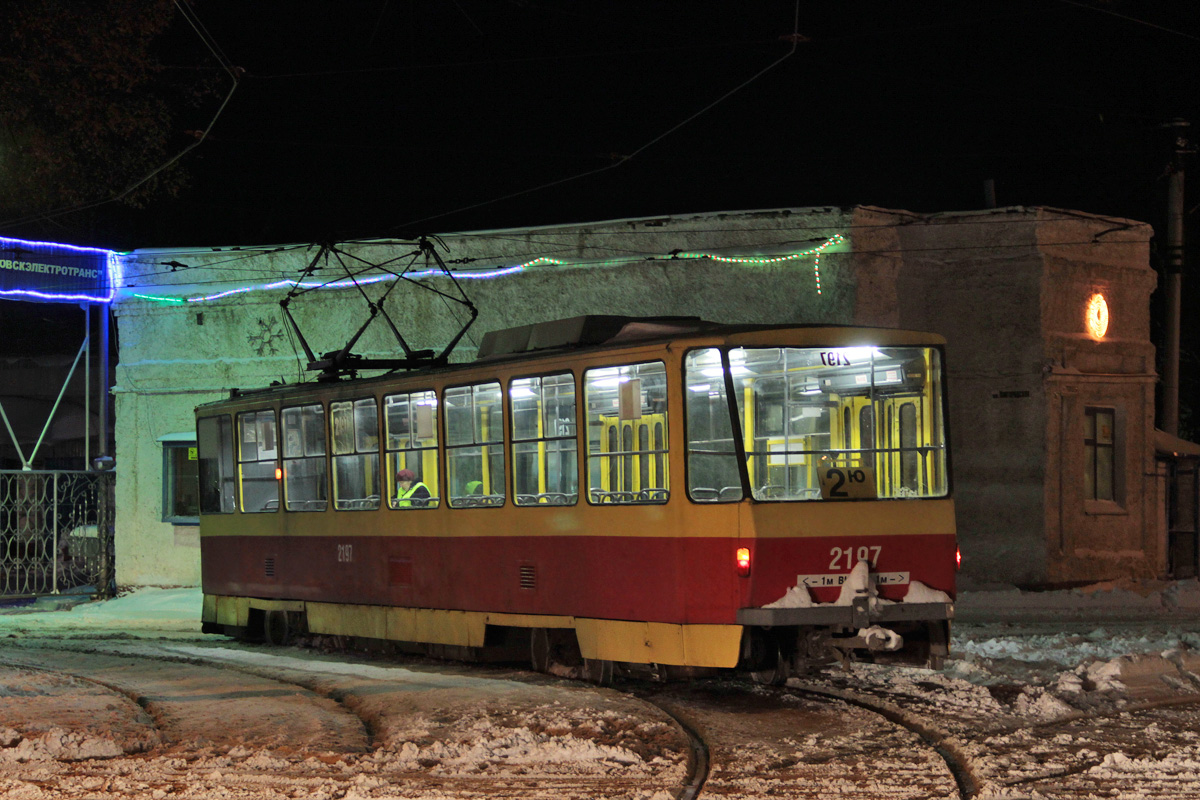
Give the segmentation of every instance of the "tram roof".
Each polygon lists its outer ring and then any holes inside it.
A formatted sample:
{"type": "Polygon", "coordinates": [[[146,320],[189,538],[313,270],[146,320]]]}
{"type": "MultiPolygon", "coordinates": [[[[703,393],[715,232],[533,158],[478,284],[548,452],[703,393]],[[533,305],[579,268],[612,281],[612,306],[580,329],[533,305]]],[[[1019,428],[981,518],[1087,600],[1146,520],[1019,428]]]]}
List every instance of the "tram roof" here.
{"type": "MultiPolygon", "coordinates": [[[[564,319],[541,322],[488,332],[483,337],[475,360],[422,370],[407,371],[402,375],[439,374],[469,369],[484,364],[496,364],[579,349],[598,349],[673,340],[682,337],[722,336],[749,332],[819,328],[853,330],[871,330],[899,332],[899,329],[869,326],[822,323],[734,324],[707,321],[698,317],[676,316],[638,317],[615,315],[584,315],[564,319]]],[[[231,390],[229,399],[203,404],[201,408],[243,398],[257,398],[323,387],[332,388],[347,382],[322,382],[314,380],[303,383],[231,390]]],[[[371,382],[396,379],[395,372],[361,379],[355,382],[371,382]]],[[[943,343],[944,339],[936,333],[927,333],[930,344],[943,343]]]]}

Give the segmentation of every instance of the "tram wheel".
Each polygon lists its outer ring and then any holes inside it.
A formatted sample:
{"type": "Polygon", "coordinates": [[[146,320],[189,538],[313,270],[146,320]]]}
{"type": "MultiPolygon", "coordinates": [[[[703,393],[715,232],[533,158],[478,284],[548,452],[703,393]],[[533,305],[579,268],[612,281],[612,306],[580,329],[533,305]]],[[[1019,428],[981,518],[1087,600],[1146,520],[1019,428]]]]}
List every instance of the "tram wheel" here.
{"type": "Polygon", "coordinates": [[[750,677],[755,683],[772,686],[781,686],[785,684],[790,675],[789,663],[782,650],[777,644],[772,643],[771,649],[766,653],[758,668],[750,670],[750,677]]]}
{"type": "Polygon", "coordinates": [[[610,660],[584,658],[583,672],[585,680],[601,686],[609,686],[613,683],[614,673],[614,663],[610,660]]]}
{"type": "Polygon", "coordinates": [[[567,677],[576,678],[580,676],[583,663],[573,629],[550,629],[538,628],[531,631],[531,663],[535,671],[567,677]]]}
{"type": "Polygon", "coordinates": [[[288,612],[280,610],[266,611],[264,627],[264,635],[267,643],[276,646],[284,646],[291,642],[293,633],[291,621],[288,612]]]}
{"type": "Polygon", "coordinates": [[[550,648],[548,630],[541,628],[536,628],[531,630],[531,652],[530,656],[532,669],[537,672],[548,673],[550,665],[550,648]]]}

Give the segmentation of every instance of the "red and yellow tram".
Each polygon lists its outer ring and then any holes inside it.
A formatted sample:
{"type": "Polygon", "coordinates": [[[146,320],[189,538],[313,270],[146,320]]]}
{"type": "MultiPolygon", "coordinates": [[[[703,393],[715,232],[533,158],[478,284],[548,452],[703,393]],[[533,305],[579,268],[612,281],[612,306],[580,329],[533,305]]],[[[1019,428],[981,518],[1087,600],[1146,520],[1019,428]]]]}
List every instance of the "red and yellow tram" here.
{"type": "Polygon", "coordinates": [[[538,669],[570,668],[602,680],[616,668],[670,671],[739,667],[778,680],[806,659],[833,652],[936,664],[946,652],[954,591],[956,542],[950,487],[941,337],[926,333],[832,326],[726,326],[692,320],[584,317],[487,334],[473,363],[371,378],[242,391],[198,408],[204,631],[284,639],[298,631],[422,645],[444,654],[478,655],[526,647],[538,669]],[[414,493],[396,480],[403,469],[426,491],[414,493]]]}

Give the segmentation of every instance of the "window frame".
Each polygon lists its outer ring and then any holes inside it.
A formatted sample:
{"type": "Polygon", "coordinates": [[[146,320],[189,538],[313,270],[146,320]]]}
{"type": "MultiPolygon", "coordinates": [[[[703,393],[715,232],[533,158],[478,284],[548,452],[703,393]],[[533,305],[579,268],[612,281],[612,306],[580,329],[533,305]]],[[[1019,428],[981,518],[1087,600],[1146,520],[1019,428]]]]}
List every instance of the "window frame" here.
{"type": "MultiPolygon", "coordinates": [[[[509,413],[504,381],[497,377],[442,387],[439,399],[441,411],[442,440],[439,447],[445,455],[444,467],[445,475],[443,493],[448,507],[453,509],[476,508],[501,508],[508,504],[510,492],[508,481],[508,444],[506,432],[510,423],[507,417],[509,413]],[[498,462],[503,473],[498,484],[502,494],[496,494],[497,482],[493,475],[490,479],[491,494],[480,496],[487,498],[487,502],[470,502],[470,495],[454,495],[451,483],[451,451],[498,446],[502,449],[498,462]],[[451,422],[450,403],[447,399],[447,394],[460,389],[471,389],[472,439],[470,443],[451,444],[450,426],[451,422]],[[497,386],[501,418],[498,438],[480,441],[477,397],[477,388],[497,386]]],[[[490,450],[486,457],[481,457],[480,464],[486,462],[491,470],[493,456],[490,450]]]]}
{"type": "MultiPolygon", "coordinates": [[[[319,401],[281,407],[279,418],[279,429],[281,434],[279,461],[282,471],[280,485],[281,505],[286,512],[303,513],[323,512],[329,509],[331,492],[330,479],[330,456],[329,411],[323,402],[319,401]],[[324,476],[325,492],[324,505],[319,508],[291,508],[291,498],[288,489],[288,462],[293,461],[308,461],[318,459],[324,462],[324,476]],[[307,455],[308,441],[305,435],[305,422],[304,411],[315,407],[321,409],[322,417],[322,453],[315,455],[307,455]],[[300,423],[301,435],[300,442],[301,456],[288,456],[287,423],[286,419],[288,411],[299,411],[301,415],[300,423]]],[[[303,502],[314,502],[310,500],[303,502]]]]}
{"type": "Polygon", "coordinates": [[[1081,439],[1083,446],[1081,476],[1083,480],[1081,492],[1085,512],[1093,514],[1124,513],[1124,415],[1121,406],[1096,403],[1083,405],[1083,427],[1081,439]],[[1088,493],[1088,447],[1096,448],[1094,452],[1098,456],[1101,447],[1107,449],[1111,456],[1110,467],[1111,471],[1110,480],[1111,498],[1098,497],[1096,476],[1100,464],[1098,457],[1092,460],[1092,490],[1088,493]],[[1110,441],[1106,443],[1098,443],[1098,414],[1110,414],[1112,427],[1110,441]],[[1093,417],[1092,437],[1088,436],[1087,417],[1093,417]]]}
{"type": "MultiPolygon", "coordinates": [[[[508,418],[508,435],[510,448],[511,488],[514,505],[525,507],[564,507],[577,505],[579,501],[580,469],[580,427],[579,423],[581,394],[580,389],[580,377],[573,369],[563,368],[556,371],[514,376],[509,379],[505,394],[508,418]],[[518,439],[516,427],[516,415],[512,396],[513,384],[520,381],[540,380],[539,388],[544,387],[544,379],[570,377],[572,386],[572,408],[574,433],[569,435],[524,437],[518,439]],[[565,441],[574,441],[575,493],[553,493],[561,496],[562,502],[540,502],[541,497],[533,502],[521,502],[520,498],[530,493],[519,493],[517,488],[518,474],[517,466],[518,444],[525,445],[565,441]]],[[[544,410],[538,408],[538,426],[542,426],[544,410]]],[[[544,402],[544,393],[541,398],[544,402]]]]}
{"type": "Polygon", "coordinates": [[[238,512],[248,514],[275,513],[280,510],[282,493],[280,484],[281,472],[280,460],[281,454],[279,432],[280,415],[274,406],[263,408],[251,409],[234,414],[235,459],[237,495],[236,504],[238,512]],[[270,474],[275,486],[274,507],[270,507],[273,502],[269,499],[261,509],[246,510],[245,473],[245,466],[249,464],[268,464],[272,464],[270,474]],[[263,414],[271,414],[273,439],[272,455],[268,458],[262,458],[260,423],[257,418],[263,414]],[[249,416],[255,417],[255,459],[244,458],[244,447],[246,443],[243,437],[243,420],[249,416]]]}
{"type": "Polygon", "coordinates": [[[381,404],[374,394],[329,400],[327,411],[327,449],[330,467],[329,476],[331,487],[330,497],[334,511],[358,512],[379,510],[383,504],[382,493],[342,499],[339,495],[338,466],[337,462],[339,458],[375,456],[375,480],[378,485],[382,479],[380,464],[382,453],[380,410],[381,404]],[[346,404],[350,408],[351,439],[352,450],[338,454],[334,420],[334,406],[346,404]],[[358,403],[369,402],[374,403],[375,445],[373,449],[360,447],[359,412],[358,403]],[[373,496],[376,501],[373,506],[370,501],[373,496]],[[344,502],[351,505],[340,505],[344,502]]]}
{"type": "Polygon", "coordinates": [[[163,456],[162,489],[162,522],[175,525],[190,526],[199,524],[200,506],[200,483],[199,479],[200,465],[198,442],[193,433],[191,439],[165,437],[160,440],[163,456]],[[194,451],[194,455],[195,469],[194,482],[196,515],[178,515],[170,513],[173,503],[178,476],[172,458],[173,454],[186,450],[194,451]]]}
{"type": "Polygon", "coordinates": [[[238,498],[238,464],[236,456],[237,443],[234,417],[230,412],[197,418],[196,429],[197,444],[203,437],[200,430],[205,423],[213,423],[216,427],[218,450],[212,454],[198,452],[199,459],[198,468],[199,507],[201,516],[239,513],[240,506],[238,498]],[[216,502],[217,510],[205,510],[204,486],[203,479],[204,463],[210,459],[216,468],[217,494],[216,502]],[[223,451],[220,447],[222,433],[227,434],[228,449],[223,451]],[[229,498],[225,496],[225,481],[228,481],[229,498]],[[227,476],[222,477],[222,470],[228,470],[227,476]]]}
{"type": "MultiPolygon", "coordinates": [[[[432,510],[441,506],[444,483],[442,476],[442,461],[441,416],[442,400],[434,387],[419,389],[405,389],[383,395],[380,410],[382,417],[381,441],[383,448],[384,467],[381,479],[387,481],[387,498],[386,507],[391,510],[432,510]],[[408,438],[409,445],[416,438],[413,434],[413,395],[430,395],[434,398],[432,430],[434,442],[433,446],[392,448],[388,406],[389,399],[397,397],[408,397],[410,427],[408,438]],[[400,498],[396,486],[394,456],[400,453],[419,453],[422,460],[430,450],[434,455],[434,473],[436,493],[431,491],[429,500],[423,505],[399,506],[400,498]]],[[[428,474],[422,471],[421,480],[428,487],[428,474]]]]}
{"type": "MultiPolygon", "coordinates": [[[[670,441],[671,421],[670,404],[672,373],[663,357],[650,357],[639,360],[592,364],[583,368],[581,376],[583,419],[586,433],[582,456],[584,470],[581,481],[586,489],[587,503],[594,506],[664,505],[669,502],[671,495],[670,441]],[[600,449],[594,456],[591,449],[592,439],[590,428],[592,424],[589,397],[589,374],[596,371],[638,368],[657,364],[663,380],[664,391],[662,415],[664,448],[656,450],[651,442],[648,450],[623,449],[606,452],[600,449]],[[662,486],[644,487],[632,491],[634,456],[647,460],[660,456],[666,474],[658,475],[656,466],[655,482],[663,482],[662,486]],[[607,472],[610,486],[607,490],[592,487],[592,457],[597,457],[596,474],[602,478],[607,472]],[[610,485],[615,475],[621,486],[615,489],[610,485]],[[647,499],[638,499],[641,494],[647,494],[647,499]],[[623,488],[627,485],[631,486],[628,492],[623,488]]],[[[631,448],[637,445],[632,427],[628,432],[623,423],[643,419],[639,408],[639,417],[623,420],[620,415],[620,391],[618,388],[618,406],[617,423],[608,433],[616,432],[616,446],[625,448],[626,433],[630,434],[631,448]]],[[[638,462],[639,473],[642,462],[638,462]]]]}

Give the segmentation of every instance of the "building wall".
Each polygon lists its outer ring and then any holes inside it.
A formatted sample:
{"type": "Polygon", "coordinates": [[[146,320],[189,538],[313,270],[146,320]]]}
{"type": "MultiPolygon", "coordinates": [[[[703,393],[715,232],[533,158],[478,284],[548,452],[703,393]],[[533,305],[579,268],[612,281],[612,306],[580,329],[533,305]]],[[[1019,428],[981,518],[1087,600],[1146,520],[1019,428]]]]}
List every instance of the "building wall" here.
{"type": "Polygon", "coordinates": [[[1093,225],[1089,229],[1068,225],[1041,226],[1038,244],[1046,255],[1042,301],[1043,340],[1045,345],[1047,410],[1046,433],[1052,470],[1046,483],[1045,513],[1050,582],[1074,582],[1124,578],[1152,578],[1165,574],[1166,564],[1161,488],[1153,477],[1156,469],[1153,439],[1155,406],[1154,350],[1150,342],[1149,298],[1157,279],[1149,264],[1149,232],[1144,225],[1093,225]],[[1093,500],[1084,497],[1084,416],[1087,406],[1116,410],[1117,497],[1113,502],[1093,500]],[[1087,331],[1085,317],[1088,300],[1098,292],[1106,298],[1109,320],[1105,337],[1096,340],[1087,331]]]}
{"type": "MultiPolygon", "coordinates": [[[[1153,458],[1148,298],[1154,282],[1147,255],[1148,226],[1068,212],[1023,208],[925,216],[860,206],[852,209],[795,209],[628,220],[513,231],[479,232],[442,237],[451,268],[487,271],[528,263],[525,270],[483,280],[462,279],[480,317],[455,356],[469,359],[483,331],[584,314],[689,315],[723,322],[860,324],[933,330],[946,336],[956,499],[966,581],[1033,583],[1154,572],[1159,560],[1149,515],[1155,500],[1139,478],[1153,458]],[[1081,441],[1072,428],[1079,414],[1062,399],[1093,397],[1122,406],[1127,506],[1118,514],[1075,514],[1068,492],[1077,490],[1081,441]],[[1103,284],[1114,297],[1114,336],[1100,343],[1080,336],[1076,294],[1103,284]],[[819,294],[812,256],[757,264],[687,257],[686,253],[774,256],[815,248],[836,233],[846,238],[821,254],[819,294]]],[[[239,389],[309,379],[278,307],[286,288],[265,289],[187,303],[167,299],[203,297],[296,277],[312,263],[312,280],[331,281],[345,276],[336,258],[314,262],[316,248],[302,247],[139,250],[126,259],[127,288],[116,307],[122,353],[116,377],[118,464],[117,578],[120,584],[195,584],[199,579],[196,529],[162,523],[162,436],[193,430],[193,406],[239,389]]],[[[289,307],[317,353],[339,348],[367,316],[362,295],[354,287],[300,294],[289,307]]],[[[438,296],[403,283],[389,294],[385,307],[413,347],[440,350],[456,332],[466,312],[438,296]]],[[[370,242],[342,246],[358,258],[399,268],[411,260],[412,243],[370,242]]],[[[396,356],[398,347],[379,319],[354,349],[363,355],[396,356]]],[[[454,286],[441,277],[428,282],[451,294],[454,286]]],[[[363,287],[377,299],[390,283],[363,287]]]]}
{"type": "Polygon", "coordinates": [[[1042,261],[1036,245],[1036,215],[1007,211],[1003,213],[911,217],[898,227],[904,263],[898,282],[901,299],[900,326],[935,330],[947,337],[952,465],[957,513],[962,533],[963,569],[969,580],[1035,583],[1044,580],[1047,570],[1041,509],[1045,473],[1044,410],[1041,384],[1043,361],[1039,330],[1042,261]]]}

